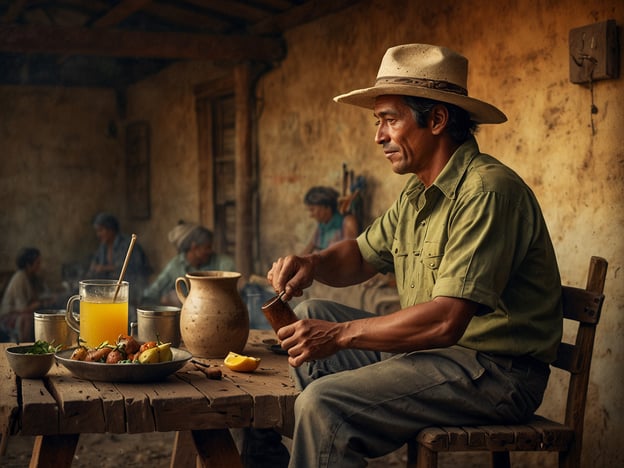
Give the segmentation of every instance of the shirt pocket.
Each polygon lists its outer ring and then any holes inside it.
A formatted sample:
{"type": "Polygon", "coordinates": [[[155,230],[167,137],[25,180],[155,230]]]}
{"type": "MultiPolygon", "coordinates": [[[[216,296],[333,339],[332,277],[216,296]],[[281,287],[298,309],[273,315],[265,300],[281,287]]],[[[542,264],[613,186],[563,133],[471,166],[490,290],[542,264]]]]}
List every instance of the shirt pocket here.
{"type": "Polygon", "coordinates": [[[426,270],[429,270],[436,273],[440,266],[442,260],[444,256],[444,250],[443,245],[439,242],[435,242],[425,241],[423,246],[422,257],[422,262],[426,270]]]}
{"type": "Polygon", "coordinates": [[[392,251],[394,259],[396,281],[400,291],[404,291],[409,294],[410,289],[414,289],[414,285],[419,274],[420,264],[420,253],[414,243],[407,243],[394,239],[392,247],[392,251]]]}

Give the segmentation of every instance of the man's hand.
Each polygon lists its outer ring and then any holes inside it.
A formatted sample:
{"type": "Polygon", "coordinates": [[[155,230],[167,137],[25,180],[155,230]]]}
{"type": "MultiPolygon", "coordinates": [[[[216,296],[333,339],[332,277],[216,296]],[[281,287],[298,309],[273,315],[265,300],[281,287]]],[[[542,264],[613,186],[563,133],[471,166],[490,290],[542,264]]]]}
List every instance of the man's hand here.
{"type": "Polygon", "coordinates": [[[341,349],[338,342],[342,324],[320,320],[308,319],[304,319],[283,327],[279,329],[277,335],[281,342],[281,346],[287,351],[289,356],[288,360],[290,365],[297,368],[305,362],[327,357],[335,353],[341,349]]]}
{"type": "Polygon", "coordinates": [[[267,274],[267,278],[276,292],[280,293],[284,291],[282,300],[287,301],[294,297],[299,297],[303,294],[303,290],[311,285],[314,279],[315,269],[315,255],[303,256],[296,256],[292,255],[283,258],[279,258],[274,262],[272,267],[267,274]]]}

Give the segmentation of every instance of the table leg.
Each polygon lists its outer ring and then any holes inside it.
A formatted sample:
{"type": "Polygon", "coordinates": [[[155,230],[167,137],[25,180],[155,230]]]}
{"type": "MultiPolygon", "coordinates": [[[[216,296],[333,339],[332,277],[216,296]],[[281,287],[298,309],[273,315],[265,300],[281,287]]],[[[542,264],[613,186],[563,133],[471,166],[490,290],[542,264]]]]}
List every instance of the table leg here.
{"type": "Polygon", "coordinates": [[[70,468],[74,457],[79,438],[79,434],[67,434],[63,435],[37,436],[33,446],[32,455],[29,468],[70,468]]]}
{"type": "Polygon", "coordinates": [[[235,443],[228,429],[215,429],[211,430],[193,430],[192,435],[202,467],[207,468],[219,467],[236,468],[243,466],[235,443]]]}
{"type": "Polygon", "coordinates": [[[196,467],[197,452],[191,431],[176,431],[172,454],[170,468],[183,468],[196,467]]]}
{"type": "Polygon", "coordinates": [[[186,467],[192,466],[192,462],[188,458],[190,454],[197,455],[197,466],[203,468],[242,468],[242,463],[235,443],[228,429],[215,429],[213,430],[203,430],[183,431],[177,432],[172,457],[171,464],[171,468],[186,467]]]}

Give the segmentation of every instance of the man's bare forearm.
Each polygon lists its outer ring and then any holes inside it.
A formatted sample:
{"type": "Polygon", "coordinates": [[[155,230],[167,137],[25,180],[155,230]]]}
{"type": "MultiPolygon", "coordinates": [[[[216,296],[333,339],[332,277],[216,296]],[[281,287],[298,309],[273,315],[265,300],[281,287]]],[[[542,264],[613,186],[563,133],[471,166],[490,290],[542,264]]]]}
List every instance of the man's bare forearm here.
{"type": "Polygon", "coordinates": [[[325,284],[336,287],[343,287],[361,283],[372,277],[377,271],[370,264],[365,261],[361,255],[356,241],[352,239],[339,242],[334,244],[322,251],[311,255],[314,268],[314,279],[325,284]]]}

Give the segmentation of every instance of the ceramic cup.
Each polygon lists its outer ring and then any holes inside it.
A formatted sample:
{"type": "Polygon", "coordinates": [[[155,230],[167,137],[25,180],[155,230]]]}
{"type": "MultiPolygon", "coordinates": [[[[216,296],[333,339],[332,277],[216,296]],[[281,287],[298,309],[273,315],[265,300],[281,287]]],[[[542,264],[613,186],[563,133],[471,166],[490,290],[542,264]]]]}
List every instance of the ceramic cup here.
{"type": "Polygon", "coordinates": [[[171,347],[179,347],[181,339],[180,332],[180,316],[181,308],[172,306],[145,306],[137,308],[137,322],[131,322],[132,335],[140,342],[155,341],[159,340],[164,343],[171,343],[171,347]]]}
{"type": "Polygon", "coordinates": [[[64,347],[71,347],[76,345],[78,340],[78,334],[69,327],[65,320],[66,312],[64,309],[47,309],[34,312],[34,330],[35,340],[40,341],[45,341],[55,346],[61,345],[64,347]]]}
{"type": "Polygon", "coordinates": [[[288,303],[282,300],[281,295],[278,295],[268,300],[262,305],[261,309],[274,331],[277,332],[282,327],[292,323],[298,320],[292,309],[288,303]]]}

